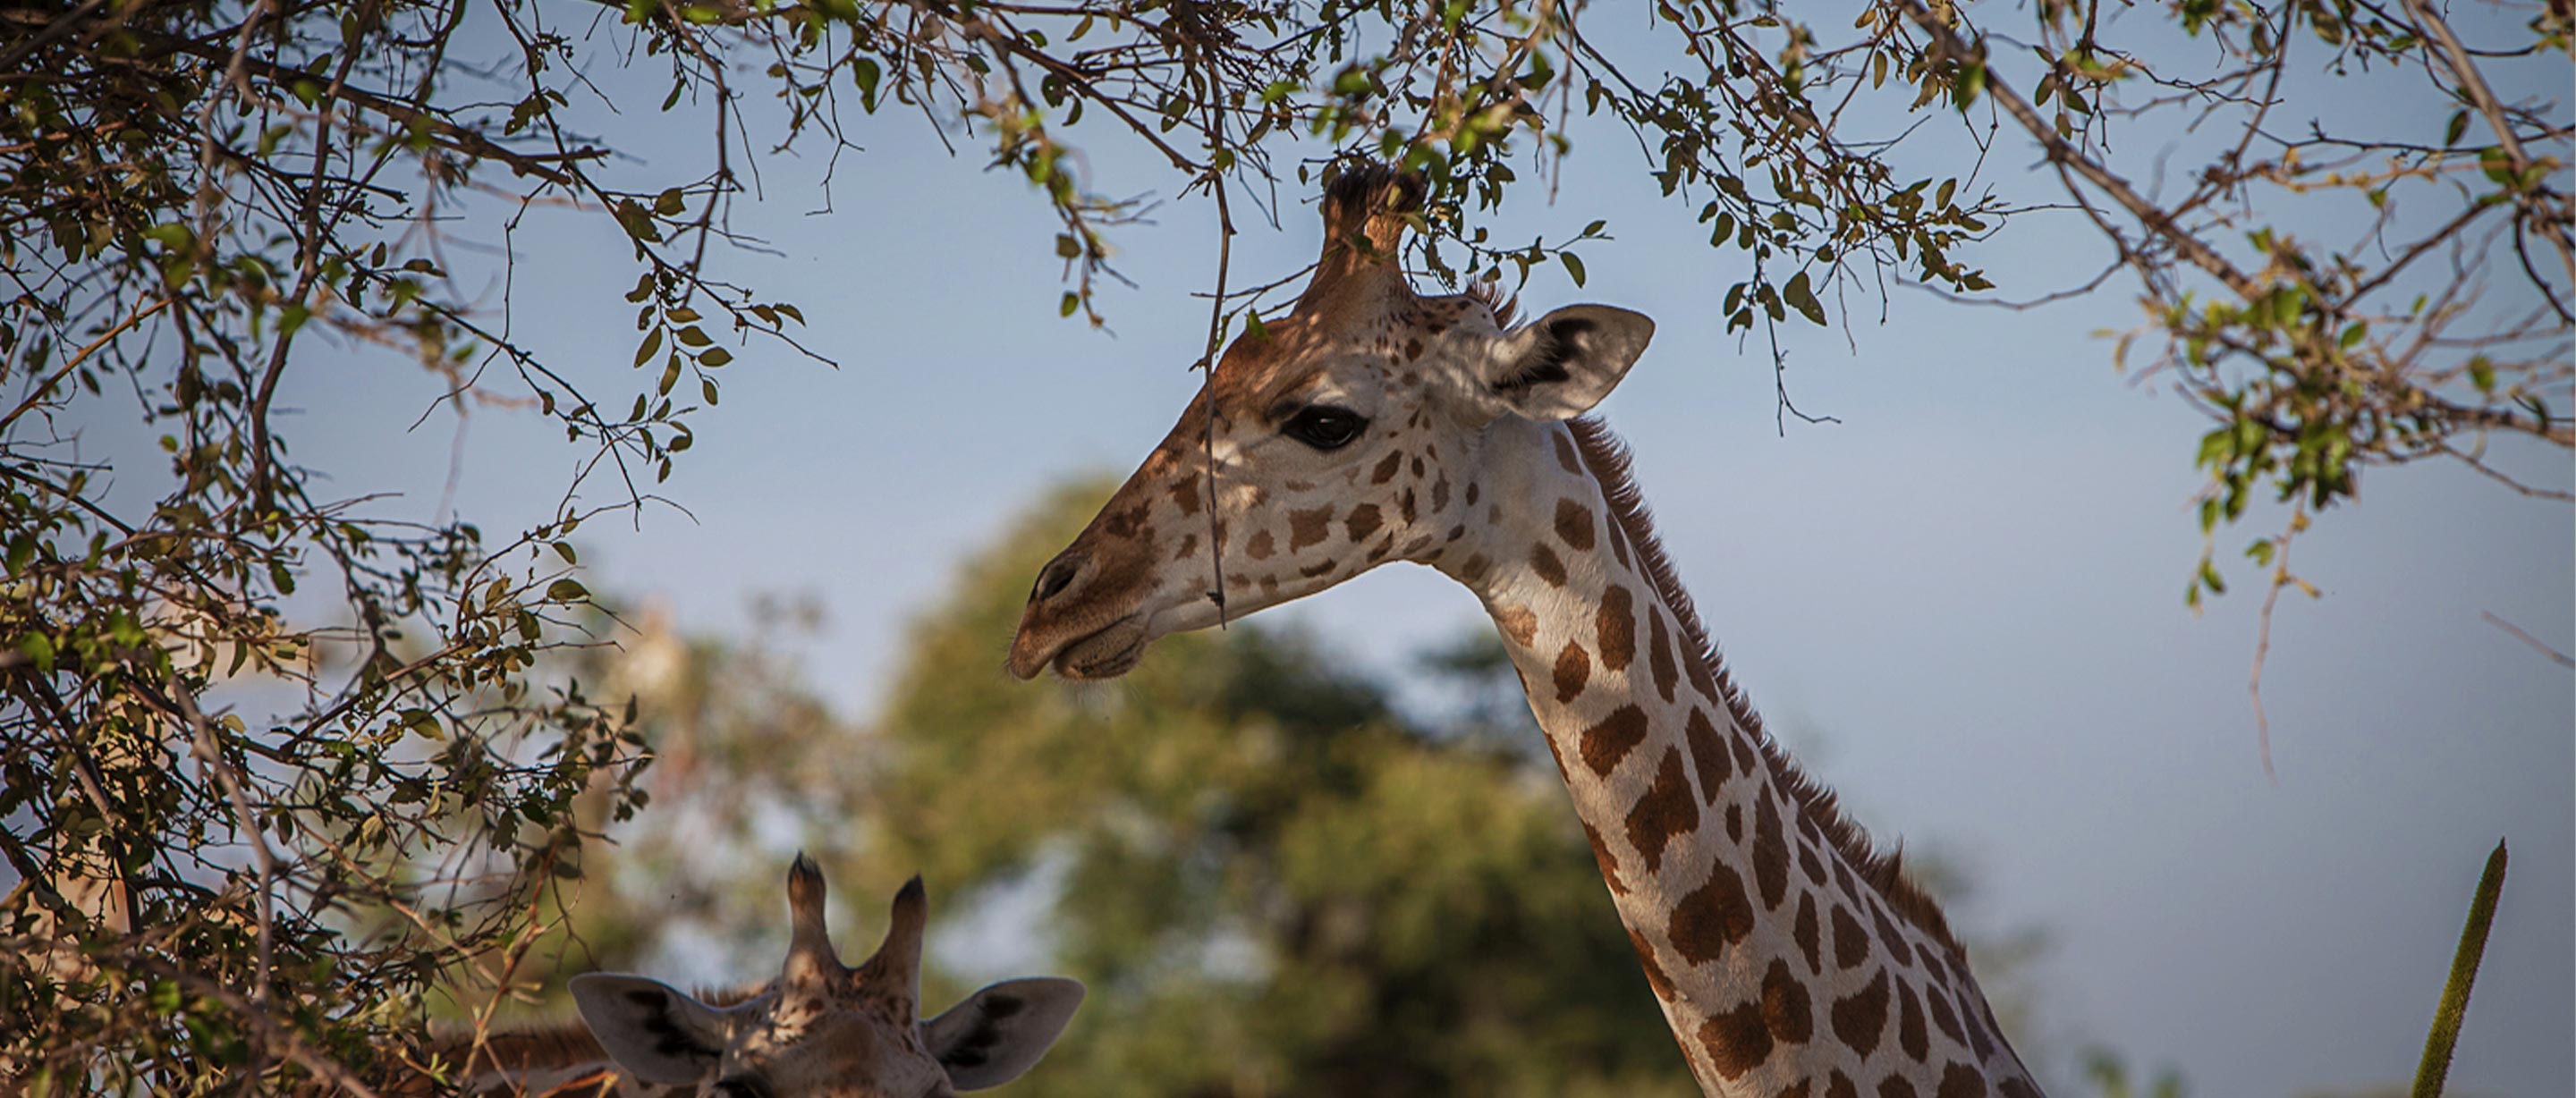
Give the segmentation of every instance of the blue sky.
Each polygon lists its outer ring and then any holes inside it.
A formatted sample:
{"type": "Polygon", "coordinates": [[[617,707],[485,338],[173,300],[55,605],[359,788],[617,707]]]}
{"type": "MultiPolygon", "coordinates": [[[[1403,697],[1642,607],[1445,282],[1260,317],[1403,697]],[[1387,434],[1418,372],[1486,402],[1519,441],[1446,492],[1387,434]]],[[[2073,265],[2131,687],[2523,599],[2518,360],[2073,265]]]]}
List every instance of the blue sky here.
{"type": "MultiPolygon", "coordinates": [[[[2455,1093],[2544,1097],[2576,1092],[2568,1034],[2576,1031],[2576,715],[2569,674],[2480,617],[2493,611],[2562,651],[2576,649],[2576,534],[2564,505],[2525,500],[2452,466],[2376,471],[2296,549],[2324,600],[2284,599],[2264,683],[2279,783],[2264,778],[2245,687],[2260,593],[2238,590],[2195,617],[2180,598],[2200,540],[2189,513],[2200,419],[2172,396],[2114,374],[2102,330],[2138,320],[2127,285],[2033,313],[1965,308],[1910,290],[1837,330],[1783,328],[1796,398],[1843,423],[1775,432],[1768,357],[1723,332],[1716,298],[1744,272],[1740,253],[1710,253],[1686,206],[1662,204],[1622,136],[1584,132],[1553,205],[1533,186],[1490,223],[1500,239],[1564,236],[1601,217],[1617,239],[1582,248],[1591,283],[1579,292],[1551,268],[1523,293],[1531,307],[1601,300],[1653,315],[1658,340],[1603,413],[1628,440],[1669,548],[1741,683],[1884,837],[1938,847],[1982,882],[1966,922],[2049,928],[2056,942],[2042,973],[2052,1044],[2103,1040],[2145,1064],[2179,1066],[2199,1094],[2270,1095],[2395,1082],[2410,1074],[2477,869],[2498,836],[2512,842],[2513,870],[2454,1072],[2455,1093]]],[[[805,655],[820,688],[864,718],[878,695],[905,625],[1009,514],[1064,477],[1125,470],[1159,438],[1192,390],[1214,260],[1213,211],[1177,201],[1115,238],[1134,288],[1104,291],[1113,337],[1058,318],[1052,219],[1019,178],[943,152],[917,115],[895,113],[861,125],[822,215],[814,161],[765,160],[766,199],[738,207],[735,224],[784,254],[727,256],[726,274],[801,305],[835,371],[750,343],[664,492],[694,512],[584,528],[586,558],[609,589],[668,603],[688,629],[738,628],[755,593],[812,593],[830,618],[805,655]]],[[[540,521],[580,455],[531,413],[481,409],[462,428],[445,414],[409,428],[439,387],[407,363],[307,345],[305,368],[281,397],[298,454],[348,491],[401,490],[383,514],[435,518],[457,453],[456,506],[494,532],[540,521]]],[[[600,393],[633,391],[629,249],[602,218],[539,213],[517,237],[516,332],[600,393]]],[[[1483,624],[1473,599],[1433,572],[1396,566],[1266,617],[1303,622],[1340,649],[1399,668],[1406,653],[1483,624]]],[[[2098,257],[2090,232],[2065,219],[2012,231],[1974,255],[2007,290],[2050,290],[2098,257]]],[[[635,111],[584,123],[635,145],[634,179],[692,176],[707,155],[697,127],[635,111]]],[[[1245,216],[1236,278],[1274,278],[1312,259],[1320,228],[1291,184],[1279,230],[1245,216]]],[[[1084,170],[1100,193],[1170,192],[1160,167],[1096,133],[1084,170]]],[[[2542,485],[2569,487],[2567,455],[2502,446],[2502,460],[2542,485]]],[[[1987,170],[2033,194],[2024,148],[2006,140],[1987,170]]],[[[2272,520],[2221,533],[2222,559],[2272,520]]]]}

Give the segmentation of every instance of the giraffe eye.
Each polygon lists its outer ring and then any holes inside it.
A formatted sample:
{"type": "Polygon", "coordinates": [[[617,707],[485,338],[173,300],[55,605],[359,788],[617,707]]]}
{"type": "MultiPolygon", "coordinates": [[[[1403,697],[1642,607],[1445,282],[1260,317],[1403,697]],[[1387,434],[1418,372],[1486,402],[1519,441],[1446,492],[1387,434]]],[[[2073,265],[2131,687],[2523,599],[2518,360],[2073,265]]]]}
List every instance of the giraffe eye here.
{"type": "Polygon", "coordinates": [[[1315,404],[1299,411],[1282,426],[1282,433],[1319,450],[1329,451],[1341,448],[1357,438],[1367,426],[1366,418],[1348,410],[1315,404]]]}

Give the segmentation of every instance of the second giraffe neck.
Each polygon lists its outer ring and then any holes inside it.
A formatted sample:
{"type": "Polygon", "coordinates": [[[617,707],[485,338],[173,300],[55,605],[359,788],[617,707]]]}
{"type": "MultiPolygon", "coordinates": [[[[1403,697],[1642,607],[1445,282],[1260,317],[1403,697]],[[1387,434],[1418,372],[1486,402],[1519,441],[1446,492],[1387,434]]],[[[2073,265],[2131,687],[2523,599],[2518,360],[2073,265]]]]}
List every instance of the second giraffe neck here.
{"type": "Polygon", "coordinates": [[[1598,427],[1508,420],[1490,430],[1540,436],[1488,438],[1488,457],[1531,456],[1487,469],[1478,535],[1444,553],[1439,566],[1482,597],[1503,637],[1642,965],[1702,1088],[1711,1096],[2036,1096],[1939,915],[1780,753],[1707,653],[1686,599],[1670,580],[1625,478],[1624,457],[1598,427]]]}

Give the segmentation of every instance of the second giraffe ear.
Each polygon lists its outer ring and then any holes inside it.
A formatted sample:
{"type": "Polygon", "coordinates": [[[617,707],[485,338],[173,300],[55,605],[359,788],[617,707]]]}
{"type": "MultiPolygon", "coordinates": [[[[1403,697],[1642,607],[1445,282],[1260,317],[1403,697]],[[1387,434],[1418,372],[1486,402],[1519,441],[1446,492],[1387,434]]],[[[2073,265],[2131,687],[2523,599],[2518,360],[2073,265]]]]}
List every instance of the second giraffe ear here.
{"type": "Polygon", "coordinates": [[[701,1002],[657,980],[622,974],[590,973],[574,976],[568,985],[581,1016],[602,1049],[623,1069],[645,1083],[669,1086],[694,1086],[717,1068],[729,1034],[728,1012],[701,1002]]]}
{"type": "Polygon", "coordinates": [[[1011,1081],[1036,1063],[1060,1035],[1086,993],[1081,982],[1060,978],[1028,978],[1003,982],[982,989],[957,1006],[922,1025],[925,1044],[947,1072],[953,1087],[959,1091],[986,1089],[1011,1081]]]}
{"type": "Polygon", "coordinates": [[[1585,413],[1605,398],[1642,354],[1654,333],[1654,322],[1639,312],[1599,305],[1577,305],[1558,309],[1496,340],[1482,379],[1485,391],[1507,411],[1535,420],[1565,420],[1585,413]]]}

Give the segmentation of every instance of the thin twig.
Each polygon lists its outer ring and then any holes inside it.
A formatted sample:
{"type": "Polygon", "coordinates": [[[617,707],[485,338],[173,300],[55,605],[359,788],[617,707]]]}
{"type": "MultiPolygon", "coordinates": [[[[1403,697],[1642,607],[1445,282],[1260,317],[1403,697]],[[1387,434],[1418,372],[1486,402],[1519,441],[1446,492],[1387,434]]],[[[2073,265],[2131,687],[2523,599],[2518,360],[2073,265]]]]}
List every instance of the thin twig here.
{"type": "Polygon", "coordinates": [[[125,318],[70,356],[49,376],[35,383],[28,395],[5,417],[0,417],[0,433],[5,433],[6,429],[28,411],[39,404],[55,384],[106,345],[141,321],[171,304],[174,299],[166,297],[125,318]]]}
{"type": "MultiPolygon", "coordinates": [[[[1223,117],[1211,95],[1208,110],[1211,129],[1211,158],[1205,177],[1213,193],[1220,217],[1218,263],[1205,353],[1202,362],[1203,456],[1208,482],[1209,547],[1213,589],[1208,593],[1217,610],[1217,627],[1223,629],[1227,623],[1227,600],[1222,552],[1223,532],[1217,488],[1219,471],[1213,452],[1215,426],[1218,416],[1212,384],[1221,353],[1231,260],[1231,241],[1236,232],[1232,222],[1225,174],[1216,168],[1214,154],[1223,144],[1223,117]]],[[[1213,85],[1217,74],[1207,74],[1213,85]]]]}
{"type": "Polygon", "coordinates": [[[269,995],[274,954],[273,894],[279,861],[269,846],[237,772],[222,756],[209,721],[186,690],[175,684],[168,699],[159,699],[139,682],[133,684],[148,697],[174,704],[180,717],[192,727],[194,751],[202,767],[210,771],[225,791],[237,815],[241,831],[251,845],[259,880],[257,899],[257,955],[252,1001],[265,1005],[269,995]]]}
{"type": "Polygon", "coordinates": [[[2519,627],[2490,611],[2482,611],[2481,615],[2487,621],[2546,656],[2563,667],[2576,671],[2576,658],[2553,648],[2519,627]]]}
{"type": "Polygon", "coordinates": [[[2308,526],[2304,502],[2295,510],[2284,531],[2273,540],[2274,566],[2260,614],[2257,640],[2248,680],[2249,695],[2258,726],[2258,748],[2264,773],[2268,781],[2277,786],[2278,778],[2272,759],[2268,720],[2262,697],[2262,679],[2268,656],[2271,630],[2278,598],[2284,588],[2305,582],[2292,576],[2288,568],[2291,543],[2308,526]]]}
{"type": "MultiPolygon", "coordinates": [[[[2177,225],[2167,213],[2135,192],[2126,180],[2113,173],[2061,137],[2039,112],[1989,67],[1983,88],[2041,145],[2049,160],[2085,179],[2190,262],[2249,300],[2259,292],[2255,282],[2196,236],[2177,225]]],[[[1926,31],[1942,54],[1963,61],[1978,57],[1978,52],[1920,0],[1898,0],[1898,5],[1912,22],[1926,31]]]]}
{"type": "Polygon", "coordinates": [[[0,55],[0,72],[7,72],[25,58],[76,28],[82,20],[105,4],[107,0],[87,0],[78,9],[53,17],[44,27],[4,55],[0,55]]]}
{"type": "MultiPolygon", "coordinates": [[[[2447,21],[2421,0],[2403,0],[2429,41],[2439,43],[2445,52],[2444,62],[2457,79],[2457,91],[2476,107],[2489,124],[2519,180],[2531,170],[2533,162],[2477,65],[2450,29],[2447,21]]],[[[2576,248],[2552,216],[2531,219],[2559,250],[2570,281],[2576,283],[2576,248]]],[[[2528,195],[2518,197],[2518,201],[2527,204],[2531,201],[2528,195]]]]}

